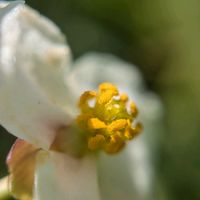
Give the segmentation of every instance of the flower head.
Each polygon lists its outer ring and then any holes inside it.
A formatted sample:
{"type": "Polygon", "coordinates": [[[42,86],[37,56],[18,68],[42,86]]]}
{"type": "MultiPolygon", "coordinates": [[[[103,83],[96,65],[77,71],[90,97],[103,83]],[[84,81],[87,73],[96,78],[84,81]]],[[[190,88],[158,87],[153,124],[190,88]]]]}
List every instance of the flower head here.
{"type": "Polygon", "coordinates": [[[84,131],[87,136],[88,149],[95,150],[102,149],[106,152],[110,154],[116,153],[120,151],[124,146],[126,141],[132,139],[141,132],[141,124],[137,123],[133,128],[132,124],[137,114],[137,109],[134,103],[132,101],[128,112],[127,106],[128,96],[125,94],[119,94],[117,87],[110,83],[103,83],[99,85],[99,92],[97,93],[94,91],[87,91],[82,94],[80,98],[79,105],[81,113],[77,118],[77,123],[79,127],[84,131]],[[94,99],[93,105],[88,104],[94,99]]]}
{"type": "MultiPolygon", "coordinates": [[[[91,54],[84,56],[77,61],[71,62],[70,50],[62,33],[53,23],[30,8],[24,5],[22,0],[10,3],[0,3],[0,36],[1,40],[0,47],[0,123],[11,133],[19,138],[11,150],[7,161],[11,175],[11,189],[15,196],[23,200],[32,199],[52,200],[57,199],[88,200],[109,199],[132,199],[136,194],[140,195],[141,191],[132,189],[137,188],[131,176],[133,169],[126,169],[133,159],[132,149],[128,155],[126,150],[119,155],[119,160],[124,157],[128,157],[122,168],[123,172],[123,177],[114,173],[116,166],[120,167],[120,162],[106,175],[101,175],[102,168],[109,160],[115,163],[112,159],[96,153],[101,150],[109,154],[115,154],[122,150],[126,143],[141,132],[141,125],[136,118],[138,113],[137,104],[149,123],[156,121],[155,113],[160,113],[157,109],[157,99],[150,93],[146,94],[142,87],[140,75],[136,68],[125,63],[110,55],[96,54],[91,54]],[[107,184],[114,179],[115,186],[107,184]],[[137,103],[131,102],[126,94],[130,94],[130,98],[137,103]],[[98,171],[96,165],[101,159],[100,165],[98,171]],[[126,178],[125,173],[131,174],[126,178]],[[124,179],[127,183],[123,184],[124,179]],[[127,93],[120,93],[122,91],[127,93]]],[[[144,155],[138,157],[142,161],[142,167],[148,165],[145,149],[144,138],[138,144],[144,155]]],[[[144,183],[139,183],[142,189],[147,182],[146,189],[142,190],[146,196],[149,184],[149,175],[143,169],[139,174],[148,180],[144,183]]],[[[137,146],[133,144],[128,146],[137,146]]]]}

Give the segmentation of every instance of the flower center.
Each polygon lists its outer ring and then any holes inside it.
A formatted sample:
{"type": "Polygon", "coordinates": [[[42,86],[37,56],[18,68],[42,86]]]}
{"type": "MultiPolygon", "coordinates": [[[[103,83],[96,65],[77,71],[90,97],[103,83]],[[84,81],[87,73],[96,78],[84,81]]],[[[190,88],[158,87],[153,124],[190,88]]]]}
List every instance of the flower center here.
{"type": "Polygon", "coordinates": [[[91,91],[87,91],[82,94],[79,101],[79,106],[81,113],[76,120],[78,127],[82,130],[84,135],[86,136],[88,149],[92,151],[102,150],[109,154],[113,154],[118,152],[123,149],[127,141],[131,140],[141,132],[142,128],[141,123],[133,123],[138,113],[137,107],[134,102],[128,102],[128,96],[125,94],[120,94],[116,86],[110,83],[103,83],[99,85],[99,92],[91,91]]]}

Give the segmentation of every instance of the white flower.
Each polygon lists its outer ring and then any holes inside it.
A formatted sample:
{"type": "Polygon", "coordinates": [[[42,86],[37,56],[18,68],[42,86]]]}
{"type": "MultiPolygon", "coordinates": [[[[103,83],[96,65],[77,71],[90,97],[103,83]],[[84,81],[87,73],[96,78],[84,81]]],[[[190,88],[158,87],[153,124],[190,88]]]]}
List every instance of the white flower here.
{"type": "MultiPolygon", "coordinates": [[[[145,90],[140,74],[135,67],[120,60],[114,56],[101,54],[88,54],[72,63],[70,49],[66,43],[65,38],[57,27],[47,19],[25,5],[20,1],[10,3],[0,2],[0,110],[0,123],[11,133],[19,138],[13,147],[8,157],[8,162],[11,173],[13,193],[22,199],[30,199],[33,194],[35,200],[65,200],[96,200],[145,199],[149,199],[153,175],[149,152],[150,147],[145,138],[152,138],[149,134],[156,130],[161,107],[155,95],[145,90]],[[111,82],[117,85],[121,91],[128,93],[138,106],[140,111],[140,117],[145,127],[144,135],[128,146],[118,155],[113,156],[102,154],[97,156],[87,153],[82,157],[75,157],[70,154],[57,151],[51,147],[56,141],[58,133],[62,127],[68,127],[77,115],[77,100],[84,91],[96,89],[101,82],[111,82]]],[[[74,143],[69,136],[68,141],[62,141],[67,147],[74,143]]],[[[65,140],[68,132],[65,132],[65,140]]]]}

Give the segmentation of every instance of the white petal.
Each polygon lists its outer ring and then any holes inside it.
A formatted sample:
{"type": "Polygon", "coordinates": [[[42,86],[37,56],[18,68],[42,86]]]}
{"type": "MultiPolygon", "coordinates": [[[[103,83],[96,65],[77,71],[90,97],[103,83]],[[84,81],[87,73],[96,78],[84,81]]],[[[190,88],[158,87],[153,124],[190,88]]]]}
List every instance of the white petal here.
{"type": "Polygon", "coordinates": [[[43,18],[33,11],[25,6],[21,5],[17,5],[9,11],[8,7],[3,8],[3,12],[8,11],[3,17],[0,22],[0,106],[0,124],[4,126],[7,130],[16,136],[28,141],[33,144],[43,148],[48,149],[52,142],[59,127],[65,125],[69,119],[65,112],[49,97],[55,95],[54,91],[50,84],[48,90],[43,90],[47,88],[53,72],[53,71],[47,69],[53,67],[42,59],[49,59],[45,57],[47,48],[54,50],[51,46],[48,41],[60,47],[62,44],[63,39],[56,27],[46,19],[43,18]],[[44,74],[40,73],[36,73],[41,70],[44,73],[46,72],[44,84],[40,79],[44,74]]]}
{"type": "Polygon", "coordinates": [[[12,9],[20,4],[24,4],[24,1],[22,0],[18,0],[10,2],[8,1],[0,1],[0,7],[1,9],[4,8],[1,12],[0,17],[1,19],[3,16],[3,15],[10,11],[12,9]]]}
{"type": "Polygon", "coordinates": [[[126,148],[124,151],[119,154],[112,156],[103,154],[100,156],[99,163],[99,170],[100,189],[102,197],[103,200],[134,200],[140,200],[141,196],[139,195],[141,195],[137,189],[132,176],[132,171],[136,169],[129,163],[130,158],[128,154],[126,148]]]}
{"type": "Polygon", "coordinates": [[[119,59],[115,56],[109,54],[93,53],[89,53],[76,60],[73,66],[72,70],[70,74],[67,78],[67,82],[70,88],[72,88],[72,92],[78,95],[87,90],[96,89],[100,83],[105,82],[110,82],[117,85],[123,92],[126,92],[127,88],[131,88],[131,90],[140,90],[143,86],[143,85],[140,73],[136,67],[119,59]]]}
{"type": "MultiPolygon", "coordinates": [[[[10,10],[3,18],[1,24],[1,60],[4,69],[7,73],[11,73],[16,66],[16,65],[22,69],[30,72],[33,79],[37,80],[37,83],[54,104],[60,104],[65,106],[67,101],[67,92],[64,80],[65,75],[71,59],[70,49],[66,43],[64,35],[60,31],[52,22],[32,9],[24,5],[16,5],[14,9],[10,10]]],[[[5,7],[1,12],[5,12],[3,10],[9,10],[5,7]]],[[[10,3],[7,7],[11,7],[10,3]]]]}
{"type": "Polygon", "coordinates": [[[100,200],[97,181],[96,160],[93,156],[89,156],[81,158],[75,158],[68,155],[63,154],[55,152],[41,152],[38,157],[36,173],[35,190],[35,200],[96,200],[100,200]]]}

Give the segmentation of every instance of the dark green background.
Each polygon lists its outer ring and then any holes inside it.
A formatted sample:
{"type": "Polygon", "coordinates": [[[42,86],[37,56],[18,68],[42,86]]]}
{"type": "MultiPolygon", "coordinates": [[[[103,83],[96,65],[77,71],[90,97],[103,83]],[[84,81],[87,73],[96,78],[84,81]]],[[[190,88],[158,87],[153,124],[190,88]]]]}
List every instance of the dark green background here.
{"type": "MultiPolygon", "coordinates": [[[[75,58],[86,52],[91,51],[111,52],[128,61],[138,65],[142,71],[148,87],[160,95],[166,110],[165,117],[165,132],[162,139],[160,152],[158,152],[159,158],[157,162],[157,181],[155,195],[155,199],[162,200],[200,200],[200,122],[200,58],[199,54],[200,50],[200,2],[196,0],[169,0],[165,1],[157,0],[63,0],[56,1],[44,0],[26,0],[27,4],[36,9],[56,23],[66,35],[75,58]]],[[[6,173],[4,161],[9,148],[15,138],[1,131],[0,134],[0,141],[1,151],[0,162],[1,176],[6,173]]]]}

